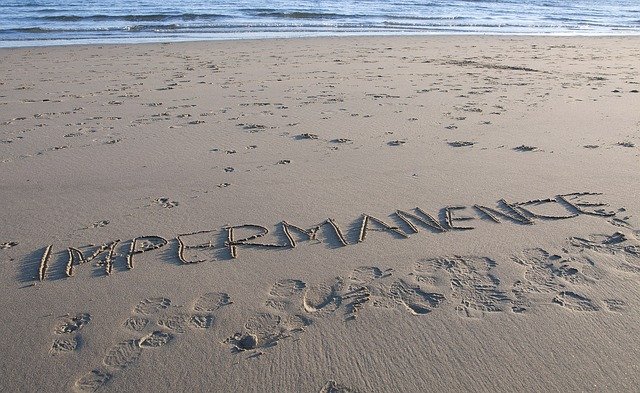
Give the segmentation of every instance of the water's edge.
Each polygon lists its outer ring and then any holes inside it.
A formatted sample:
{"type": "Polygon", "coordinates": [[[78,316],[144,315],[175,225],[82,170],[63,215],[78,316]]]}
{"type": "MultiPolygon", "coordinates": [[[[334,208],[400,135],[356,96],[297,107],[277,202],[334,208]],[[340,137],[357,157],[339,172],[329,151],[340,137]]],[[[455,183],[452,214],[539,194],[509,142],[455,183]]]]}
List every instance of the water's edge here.
{"type": "Polygon", "coordinates": [[[479,35],[602,36],[615,36],[640,35],[640,8],[635,0],[574,0],[570,2],[559,0],[447,0],[426,2],[422,0],[318,0],[273,0],[267,4],[262,0],[241,0],[231,3],[218,0],[163,0],[161,4],[153,0],[5,0],[0,5],[0,47],[12,47],[116,43],[121,44],[192,41],[350,36],[479,35]]]}

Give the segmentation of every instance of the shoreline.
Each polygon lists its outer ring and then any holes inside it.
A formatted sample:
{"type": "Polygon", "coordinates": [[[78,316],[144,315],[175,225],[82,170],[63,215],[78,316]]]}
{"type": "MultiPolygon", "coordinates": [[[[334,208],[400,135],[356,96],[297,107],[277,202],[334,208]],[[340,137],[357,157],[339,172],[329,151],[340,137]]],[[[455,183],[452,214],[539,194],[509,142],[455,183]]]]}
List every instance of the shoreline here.
{"type": "Polygon", "coordinates": [[[0,50],[7,49],[18,49],[60,47],[98,46],[103,45],[154,45],[209,43],[267,41],[321,39],[347,39],[388,38],[397,39],[404,38],[463,37],[473,38],[478,37],[492,37],[497,38],[522,37],[558,39],[563,38],[586,38],[591,39],[612,38],[640,38],[640,31],[633,33],[626,32],[618,34],[582,33],[543,33],[539,34],[533,33],[473,33],[463,32],[457,33],[453,32],[441,33],[408,33],[404,34],[388,33],[371,34],[367,33],[339,34],[290,36],[285,33],[281,36],[250,37],[244,38],[240,37],[218,38],[191,38],[168,40],[161,38],[151,38],[138,40],[134,39],[117,39],[112,42],[96,40],[78,40],[78,42],[64,42],[67,40],[50,40],[57,42],[53,44],[41,44],[48,41],[34,41],[33,44],[20,45],[21,41],[11,41],[12,45],[4,46],[5,41],[0,41],[0,50]]]}

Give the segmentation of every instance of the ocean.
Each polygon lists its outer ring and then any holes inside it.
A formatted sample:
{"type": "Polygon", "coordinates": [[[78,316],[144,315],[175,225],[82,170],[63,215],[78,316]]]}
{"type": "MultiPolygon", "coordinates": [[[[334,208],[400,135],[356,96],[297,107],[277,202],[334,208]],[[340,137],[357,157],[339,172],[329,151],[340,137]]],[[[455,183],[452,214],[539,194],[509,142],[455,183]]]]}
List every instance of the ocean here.
{"type": "Polygon", "coordinates": [[[269,1],[247,0],[233,2],[213,0],[0,0],[0,47],[89,43],[121,43],[316,36],[404,34],[531,34],[554,35],[640,35],[640,0],[342,0],[323,0],[269,1]]]}

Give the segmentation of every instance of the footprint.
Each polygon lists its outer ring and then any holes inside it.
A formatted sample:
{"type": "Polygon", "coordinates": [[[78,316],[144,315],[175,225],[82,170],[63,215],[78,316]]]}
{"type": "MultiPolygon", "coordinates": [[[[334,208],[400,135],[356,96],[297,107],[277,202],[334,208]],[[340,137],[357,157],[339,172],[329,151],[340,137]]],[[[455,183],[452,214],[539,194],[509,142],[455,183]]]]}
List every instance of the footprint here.
{"type": "MultiPolygon", "coordinates": [[[[164,297],[153,297],[144,299],[135,306],[134,312],[143,316],[133,315],[127,318],[122,324],[123,328],[142,335],[138,338],[130,338],[115,344],[106,351],[102,362],[113,374],[95,370],[87,374],[75,383],[78,389],[92,391],[98,389],[118,371],[123,370],[138,362],[145,350],[165,346],[175,338],[174,334],[181,334],[186,333],[189,327],[200,329],[207,329],[213,325],[214,317],[209,313],[231,303],[226,293],[211,292],[200,297],[195,300],[193,310],[203,313],[190,314],[170,312],[171,300],[164,297]],[[155,330],[159,327],[172,331],[155,330]]],[[[74,326],[87,319],[82,313],[73,318],[67,318],[61,326],[66,326],[65,330],[73,330],[74,326]]],[[[69,345],[57,345],[64,348],[69,345]]]]}
{"type": "Polygon", "coordinates": [[[599,308],[588,298],[571,291],[563,291],[557,294],[552,301],[552,302],[571,310],[576,311],[598,311],[599,308]]]}
{"type": "Polygon", "coordinates": [[[220,292],[210,292],[199,297],[195,302],[192,308],[195,313],[188,317],[188,320],[191,326],[198,329],[207,329],[213,326],[215,319],[214,315],[211,313],[223,307],[232,303],[228,294],[220,292]]]}
{"type": "Polygon", "coordinates": [[[159,312],[168,308],[171,304],[170,299],[162,297],[155,297],[153,298],[148,298],[141,301],[135,308],[135,312],[140,314],[147,315],[155,314],[159,312]]]}
{"type": "Polygon", "coordinates": [[[539,148],[535,146],[523,145],[525,144],[518,146],[513,148],[513,150],[520,152],[526,152],[537,151],[538,149],[539,148]]]}
{"type": "Polygon", "coordinates": [[[275,345],[279,340],[305,331],[305,328],[311,324],[311,319],[299,314],[302,310],[302,295],[307,286],[303,281],[295,279],[283,279],[275,282],[269,290],[265,305],[273,310],[269,313],[260,313],[248,319],[244,327],[244,333],[237,333],[233,336],[228,338],[226,342],[232,345],[232,350],[236,352],[259,348],[265,348],[275,345]]]}
{"type": "Polygon", "coordinates": [[[78,347],[78,341],[74,338],[67,339],[54,339],[53,343],[49,352],[53,356],[55,356],[73,351],[78,347]]]}
{"type": "Polygon", "coordinates": [[[242,334],[240,333],[236,333],[231,337],[224,341],[232,346],[232,352],[241,352],[251,350],[258,348],[258,339],[256,335],[249,333],[242,334]]]}
{"type": "Polygon", "coordinates": [[[303,297],[303,310],[309,313],[330,313],[336,310],[340,305],[342,301],[342,297],[340,295],[340,290],[342,287],[342,280],[338,278],[333,284],[315,284],[306,287],[303,297]]]}
{"type": "Polygon", "coordinates": [[[145,328],[149,323],[149,319],[140,317],[135,317],[135,316],[127,319],[122,325],[129,329],[136,332],[139,332],[145,329],[145,328]]]}
{"type": "Polygon", "coordinates": [[[320,389],[319,393],[356,393],[357,391],[340,384],[339,384],[332,380],[330,380],[320,389]]]}
{"type": "Polygon", "coordinates": [[[269,295],[275,297],[287,298],[296,295],[301,294],[304,289],[306,285],[303,281],[294,279],[284,279],[276,282],[269,291],[269,295]]]}
{"type": "Polygon", "coordinates": [[[288,332],[293,333],[299,333],[304,331],[306,327],[311,324],[311,320],[301,315],[287,315],[282,319],[282,324],[288,332]]]}
{"type": "Polygon", "coordinates": [[[310,133],[304,133],[302,134],[297,135],[293,138],[300,140],[305,139],[315,140],[313,139],[317,139],[320,137],[316,134],[310,133]]]}
{"type": "Polygon", "coordinates": [[[302,294],[307,285],[302,281],[295,279],[284,279],[276,281],[271,287],[266,305],[276,309],[276,313],[268,312],[260,312],[247,319],[242,331],[234,334],[222,342],[230,345],[233,353],[256,350],[253,356],[263,354],[259,350],[274,346],[281,340],[303,332],[306,326],[311,325],[311,320],[301,315],[297,314],[300,310],[302,302],[302,294]]]}
{"type": "Polygon", "coordinates": [[[55,335],[72,335],[71,337],[61,338],[55,338],[52,343],[49,352],[52,356],[56,356],[74,351],[80,347],[81,338],[79,332],[79,331],[91,321],[91,316],[87,313],[80,313],[74,316],[65,315],[58,320],[53,330],[55,335]]]}
{"type": "Polygon", "coordinates": [[[383,270],[377,267],[373,266],[363,266],[357,268],[350,274],[349,279],[357,283],[368,284],[375,280],[383,278],[390,277],[392,269],[383,270]]]}
{"type": "Polygon", "coordinates": [[[201,329],[207,329],[212,327],[214,322],[214,318],[213,315],[193,315],[190,319],[190,323],[195,327],[201,329]]]}
{"type": "Polygon", "coordinates": [[[185,333],[191,321],[191,317],[186,314],[172,314],[168,315],[164,315],[158,318],[158,325],[166,328],[176,333],[185,333]]]}
{"type": "Polygon", "coordinates": [[[382,307],[389,308],[394,307],[395,302],[391,298],[389,288],[385,283],[385,279],[390,278],[392,269],[383,269],[373,266],[362,266],[353,270],[348,278],[347,292],[342,294],[342,299],[346,309],[346,320],[352,320],[356,318],[359,311],[365,307],[368,303],[375,307],[382,307]]]}
{"type": "Polygon", "coordinates": [[[260,335],[270,335],[276,332],[281,322],[281,317],[273,314],[267,313],[260,313],[248,319],[244,326],[247,331],[260,335]]]}
{"type": "Polygon", "coordinates": [[[539,286],[539,290],[545,292],[553,292],[562,287],[567,283],[578,284],[589,284],[594,282],[602,276],[602,272],[598,271],[590,261],[581,259],[569,258],[564,258],[558,255],[553,255],[542,249],[537,248],[524,250],[520,255],[511,258],[517,263],[526,267],[525,277],[535,285],[539,286]]]}
{"type": "Polygon", "coordinates": [[[627,304],[623,300],[617,299],[605,299],[603,301],[608,310],[613,312],[622,313],[626,311],[627,309],[627,304]]]}
{"type": "Polygon", "coordinates": [[[265,303],[266,306],[281,312],[295,313],[299,311],[302,302],[301,297],[306,285],[303,281],[295,279],[282,279],[273,284],[269,291],[269,296],[265,303]]]}
{"type": "Polygon", "coordinates": [[[126,340],[128,341],[121,342],[108,349],[103,360],[104,365],[118,369],[124,369],[137,362],[142,352],[141,346],[139,340],[126,340]]]}
{"type": "Polygon", "coordinates": [[[416,286],[411,286],[402,280],[398,280],[391,285],[390,293],[394,298],[408,309],[413,315],[424,315],[429,313],[435,308],[439,307],[441,303],[445,300],[445,296],[439,293],[432,293],[426,292],[416,286]]]}
{"type": "Polygon", "coordinates": [[[575,285],[586,285],[591,284],[602,277],[603,273],[596,269],[594,264],[587,260],[582,261],[574,260],[564,260],[557,270],[557,275],[564,280],[575,285]]]}
{"type": "Polygon", "coordinates": [[[11,241],[12,242],[7,242],[0,244],[0,249],[8,249],[18,245],[20,243],[11,241]]]}
{"type": "Polygon", "coordinates": [[[198,312],[202,312],[206,313],[215,311],[226,305],[232,304],[232,303],[228,294],[221,292],[211,292],[203,295],[196,300],[193,309],[198,312]]]}
{"type": "Polygon", "coordinates": [[[525,267],[524,278],[515,282],[512,289],[515,298],[513,311],[518,312],[522,312],[531,307],[534,302],[548,302],[549,298],[542,295],[547,294],[554,294],[564,289],[565,284],[560,278],[560,273],[555,263],[561,257],[551,255],[543,249],[529,249],[522,252],[520,255],[512,257],[513,261],[525,267]]]}
{"type": "Polygon", "coordinates": [[[65,316],[63,318],[54,329],[55,334],[64,334],[73,333],[79,331],[91,321],[91,315],[87,313],[80,313],[73,317],[65,316]]]}
{"type": "Polygon", "coordinates": [[[587,239],[576,237],[570,238],[570,246],[576,249],[585,255],[587,259],[595,261],[602,265],[611,266],[612,268],[621,272],[628,273],[640,274],[640,245],[634,236],[628,236],[621,232],[616,232],[611,235],[591,235],[587,239]]]}
{"type": "Polygon", "coordinates": [[[164,208],[171,208],[175,207],[179,205],[179,202],[175,201],[172,201],[168,198],[165,197],[155,198],[154,202],[164,208]]]}
{"type": "Polygon", "coordinates": [[[78,390],[83,391],[90,392],[94,392],[106,385],[113,376],[107,372],[100,370],[95,369],[89,372],[84,375],[75,382],[75,386],[78,390]]]}
{"type": "Polygon", "coordinates": [[[110,223],[111,222],[107,220],[103,220],[101,221],[95,222],[90,226],[93,228],[100,228],[104,227],[110,223]]]}
{"type": "Polygon", "coordinates": [[[455,308],[459,315],[469,317],[476,317],[488,312],[500,312],[511,305],[511,301],[507,296],[505,292],[500,289],[500,280],[493,274],[493,270],[496,265],[495,261],[487,257],[471,256],[454,256],[452,257],[445,257],[424,259],[418,262],[415,269],[417,275],[437,283],[441,282],[442,278],[438,272],[445,271],[449,276],[449,284],[452,298],[457,304],[455,308]]]}
{"type": "Polygon", "coordinates": [[[368,287],[356,285],[357,286],[350,286],[349,291],[340,296],[345,303],[346,313],[346,320],[352,320],[356,318],[359,312],[371,299],[371,293],[368,287]]]}
{"type": "Polygon", "coordinates": [[[173,335],[167,332],[159,331],[154,331],[141,339],[139,343],[140,348],[157,348],[165,345],[169,343],[174,337],[173,335]]]}
{"type": "Polygon", "coordinates": [[[476,142],[468,141],[454,141],[452,142],[448,142],[449,145],[453,147],[465,147],[472,146],[476,144],[476,142]]]}
{"type": "Polygon", "coordinates": [[[262,348],[263,349],[276,345],[278,341],[288,336],[285,327],[281,324],[282,318],[277,315],[269,313],[259,313],[248,319],[244,326],[244,331],[241,333],[236,333],[223,342],[230,344],[233,352],[240,352],[262,348]]]}
{"type": "Polygon", "coordinates": [[[525,250],[517,256],[512,257],[513,261],[525,267],[524,278],[513,285],[512,292],[515,296],[513,312],[522,312],[534,305],[535,302],[556,302],[550,297],[565,290],[567,286],[592,284],[605,274],[587,258],[564,258],[558,255],[553,255],[539,248],[525,250]]]}

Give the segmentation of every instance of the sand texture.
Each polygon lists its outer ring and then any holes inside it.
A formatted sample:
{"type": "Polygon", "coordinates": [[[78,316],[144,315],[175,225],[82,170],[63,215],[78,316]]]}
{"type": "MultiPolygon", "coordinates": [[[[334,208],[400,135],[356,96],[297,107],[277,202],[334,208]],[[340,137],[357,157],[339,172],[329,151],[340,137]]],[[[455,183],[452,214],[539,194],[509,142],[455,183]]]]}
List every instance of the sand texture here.
{"type": "Polygon", "coordinates": [[[595,391],[635,392],[640,384],[640,38],[467,37],[341,38],[0,49],[0,337],[0,391],[289,392],[595,391]]]}

